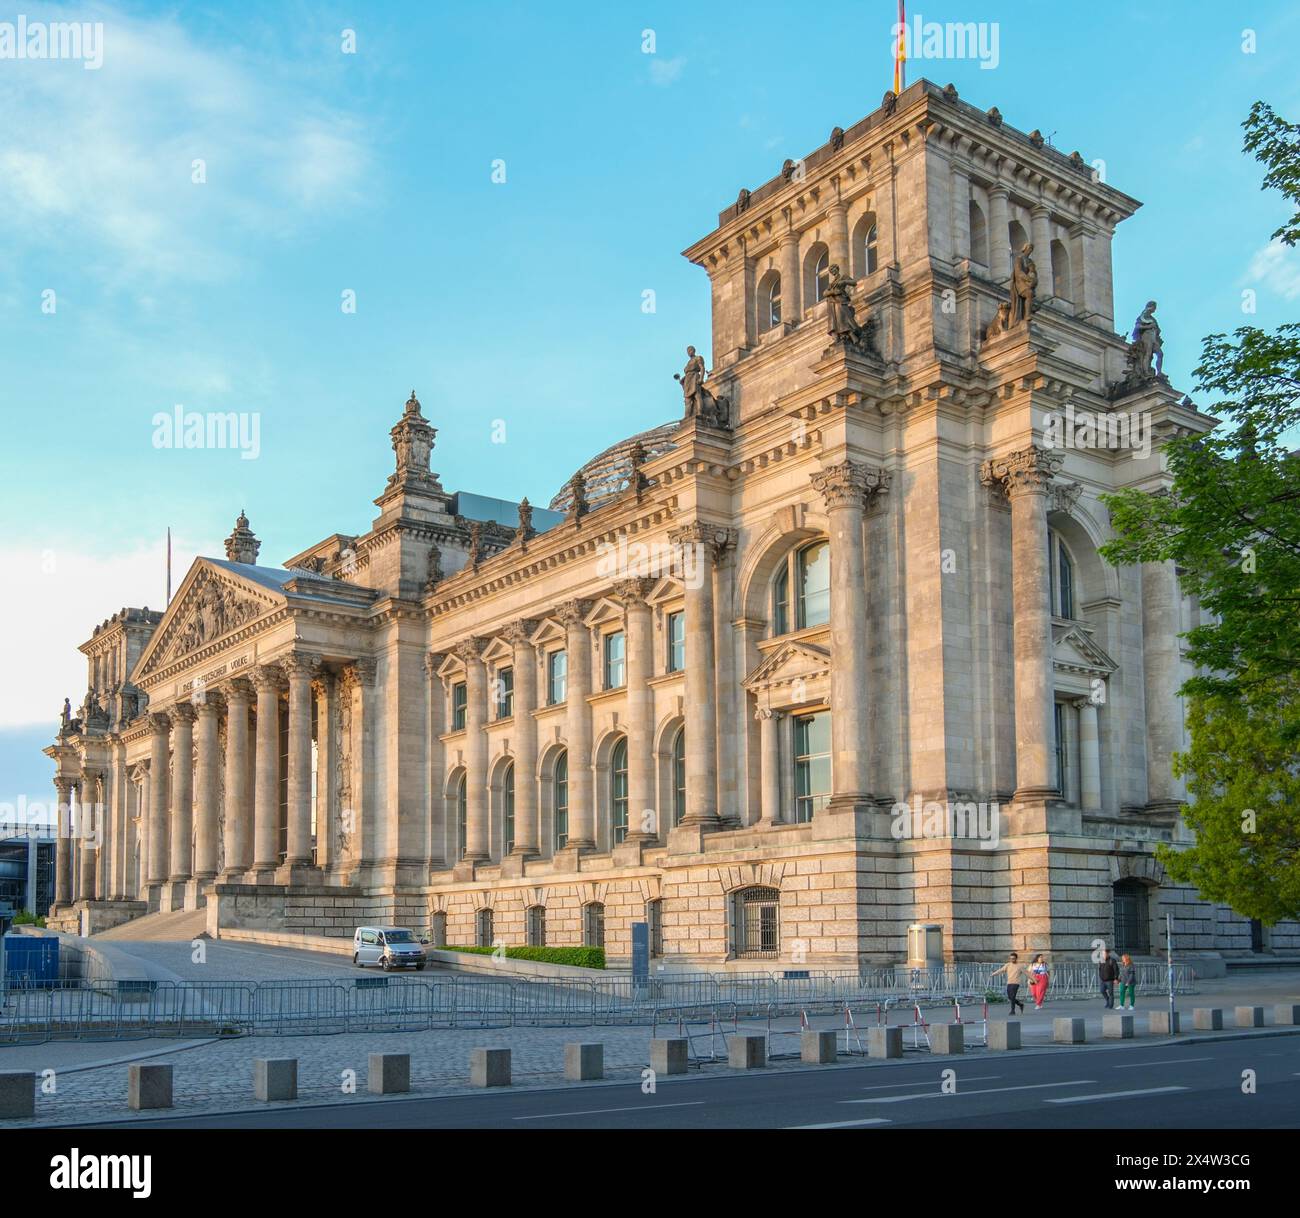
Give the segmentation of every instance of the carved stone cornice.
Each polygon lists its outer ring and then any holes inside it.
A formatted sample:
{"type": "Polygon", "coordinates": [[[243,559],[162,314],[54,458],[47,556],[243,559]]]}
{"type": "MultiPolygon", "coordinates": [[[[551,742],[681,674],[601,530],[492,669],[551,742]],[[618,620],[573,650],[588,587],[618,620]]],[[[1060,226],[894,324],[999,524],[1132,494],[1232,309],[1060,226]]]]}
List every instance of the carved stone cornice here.
{"type": "Polygon", "coordinates": [[[507,624],[501,631],[501,637],[514,646],[529,645],[533,634],[537,629],[539,622],[535,619],[518,619],[507,624]]]}
{"type": "Polygon", "coordinates": [[[697,520],[686,524],[672,528],[668,535],[671,543],[682,547],[698,545],[704,547],[716,562],[727,549],[735,546],[737,539],[737,530],[728,527],[697,520]]]}
{"type": "Polygon", "coordinates": [[[583,625],[586,617],[592,607],[593,602],[585,599],[573,599],[560,603],[554,610],[554,617],[563,625],[567,627],[583,625]]]}
{"type": "Polygon", "coordinates": [[[890,475],[887,470],[852,461],[845,461],[811,473],[810,478],[815,490],[822,496],[828,510],[852,506],[864,507],[869,499],[889,489],[890,475]]]}
{"type": "Polygon", "coordinates": [[[623,603],[627,607],[647,605],[649,596],[655,585],[655,580],[643,577],[636,577],[616,581],[614,585],[615,594],[623,603]]]}
{"type": "Polygon", "coordinates": [[[981,482],[988,487],[1000,485],[1009,498],[1015,498],[1023,494],[1047,495],[1053,477],[1063,462],[1063,455],[1037,446],[1031,447],[987,460],[981,465],[980,474],[981,482]]]}

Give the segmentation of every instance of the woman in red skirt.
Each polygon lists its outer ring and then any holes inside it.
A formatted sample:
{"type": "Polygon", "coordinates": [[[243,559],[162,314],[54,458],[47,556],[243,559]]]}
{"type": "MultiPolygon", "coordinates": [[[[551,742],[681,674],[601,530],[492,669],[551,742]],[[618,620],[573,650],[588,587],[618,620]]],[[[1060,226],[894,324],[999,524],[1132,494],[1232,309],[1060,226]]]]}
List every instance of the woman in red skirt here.
{"type": "Polygon", "coordinates": [[[1031,992],[1033,996],[1036,1010],[1041,1010],[1049,984],[1050,976],[1042,954],[1035,955],[1029,971],[1031,992]]]}

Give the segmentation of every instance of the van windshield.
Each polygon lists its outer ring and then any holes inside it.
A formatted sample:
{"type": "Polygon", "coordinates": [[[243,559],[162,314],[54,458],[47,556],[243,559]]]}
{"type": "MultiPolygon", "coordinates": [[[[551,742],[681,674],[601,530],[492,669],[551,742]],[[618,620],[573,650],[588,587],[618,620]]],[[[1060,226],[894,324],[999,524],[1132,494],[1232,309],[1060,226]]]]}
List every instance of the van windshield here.
{"type": "Polygon", "coordinates": [[[387,942],[391,944],[404,943],[412,943],[416,941],[411,932],[406,930],[391,930],[384,933],[387,942]]]}

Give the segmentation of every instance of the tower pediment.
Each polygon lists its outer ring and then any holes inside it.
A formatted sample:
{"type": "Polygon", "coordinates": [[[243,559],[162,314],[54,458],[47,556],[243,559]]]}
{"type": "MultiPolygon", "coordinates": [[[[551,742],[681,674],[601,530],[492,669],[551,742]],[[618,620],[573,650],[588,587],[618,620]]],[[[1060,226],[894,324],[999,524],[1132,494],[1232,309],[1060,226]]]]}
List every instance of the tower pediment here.
{"type": "Polygon", "coordinates": [[[1053,664],[1056,669],[1078,673],[1090,676],[1106,677],[1117,670],[1118,666],[1087,632],[1077,625],[1053,626],[1053,664]]]}

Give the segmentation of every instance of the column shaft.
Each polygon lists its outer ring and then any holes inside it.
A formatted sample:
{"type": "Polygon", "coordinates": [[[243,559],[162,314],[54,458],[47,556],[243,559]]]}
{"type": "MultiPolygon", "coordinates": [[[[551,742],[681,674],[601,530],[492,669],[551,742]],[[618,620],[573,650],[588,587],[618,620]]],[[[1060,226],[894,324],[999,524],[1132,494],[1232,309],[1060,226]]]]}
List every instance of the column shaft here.
{"type": "Polygon", "coordinates": [[[195,833],[194,868],[195,878],[206,881],[214,878],[217,872],[218,834],[218,811],[219,719],[222,705],[214,697],[208,696],[198,708],[196,738],[195,833]]]}
{"type": "Polygon", "coordinates": [[[589,602],[579,601],[562,605],[558,615],[566,627],[567,669],[566,692],[566,730],[568,754],[569,829],[568,846],[571,850],[594,850],[596,845],[596,824],[592,767],[592,729],[590,707],[587,701],[591,691],[591,655],[590,632],[584,619],[590,608],[589,602]]]}
{"type": "Polygon", "coordinates": [[[1097,705],[1089,699],[1083,699],[1075,704],[1078,710],[1080,767],[1080,807],[1086,811],[1096,811],[1101,809],[1101,776],[1097,705]]]}
{"type": "Polygon", "coordinates": [[[685,576],[685,606],[684,611],[686,687],[685,724],[686,782],[686,810],[682,824],[715,828],[719,823],[716,780],[717,776],[713,570],[718,536],[726,532],[698,522],[670,534],[674,544],[683,547],[682,569],[685,576]]]}
{"type": "Polygon", "coordinates": [[[62,906],[70,904],[72,900],[72,871],[73,863],[71,809],[72,793],[72,780],[59,778],[55,780],[56,798],[56,847],[55,904],[62,906]]]}
{"type": "Polygon", "coordinates": [[[464,861],[485,863],[490,859],[489,810],[488,806],[487,739],[485,732],[487,693],[486,672],[481,658],[482,640],[470,639],[456,649],[465,664],[467,689],[466,714],[466,849],[464,861]]]}
{"type": "Polygon", "coordinates": [[[649,681],[653,673],[653,639],[651,610],[645,598],[652,586],[649,580],[634,579],[621,582],[616,589],[626,608],[626,678],[628,758],[628,813],[627,840],[653,841],[663,829],[654,799],[652,697],[649,681]]]}
{"type": "Polygon", "coordinates": [[[995,283],[1004,283],[1010,279],[1011,255],[1009,233],[1008,192],[1006,188],[995,186],[989,189],[990,216],[989,225],[989,246],[990,272],[995,283]]]}
{"type": "Polygon", "coordinates": [[[780,726],[783,715],[769,708],[759,708],[755,715],[760,724],[761,815],[762,822],[766,825],[773,825],[781,822],[781,793],[782,779],[780,759],[780,726]]]}
{"type": "Polygon", "coordinates": [[[158,713],[151,716],[149,819],[148,824],[148,860],[147,879],[150,884],[161,884],[167,879],[169,858],[168,845],[168,801],[171,721],[167,715],[158,713]]]}
{"type": "Polygon", "coordinates": [[[186,703],[172,707],[173,740],[170,859],[170,881],[183,883],[192,877],[193,830],[193,726],[196,715],[193,705],[186,703]]]}
{"type": "Polygon", "coordinates": [[[1038,271],[1038,284],[1036,292],[1036,302],[1041,303],[1055,295],[1052,268],[1050,213],[1045,206],[1034,207],[1031,213],[1032,240],[1034,247],[1033,255],[1038,271]]]}
{"type": "Polygon", "coordinates": [[[288,792],[286,865],[304,867],[312,864],[311,815],[311,713],[312,709],[311,682],[317,663],[310,657],[293,656],[284,664],[288,674],[288,792]]]}
{"type": "Polygon", "coordinates": [[[254,848],[253,869],[258,873],[273,871],[279,864],[279,701],[281,678],[277,670],[271,667],[258,670],[254,678],[257,693],[256,760],[254,802],[254,848]]]}
{"type": "Polygon", "coordinates": [[[780,240],[781,284],[781,318],[787,327],[797,324],[802,315],[800,304],[802,288],[800,270],[799,241],[797,233],[791,231],[783,235],[780,240]]]}
{"type": "Polygon", "coordinates": [[[537,794],[538,734],[536,721],[533,714],[537,703],[537,662],[534,648],[529,640],[533,623],[516,623],[507,634],[513,645],[514,698],[513,710],[516,756],[514,776],[515,802],[515,838],[514,853],[526,857],[539,854],[540,831],[537,794]]]}
{"type": "Polygon", "coordinates": [[[252,690],[247,681],[237,680],[226,690],[227,726],[225,767],[224,850],[223,876],[228,879],[247,871],[252,864],[251,839],[252,808],[248,790],[250,735],[249,718],[252,690]]]}

